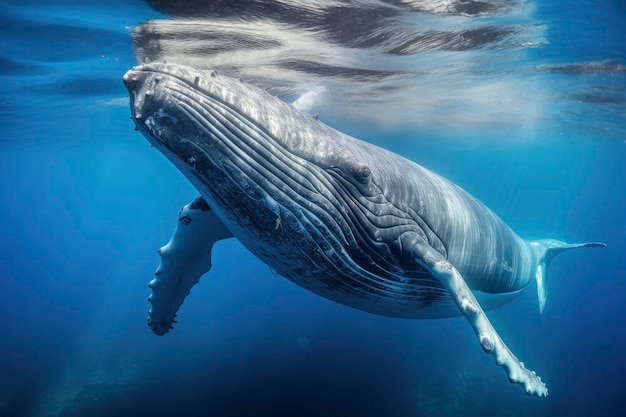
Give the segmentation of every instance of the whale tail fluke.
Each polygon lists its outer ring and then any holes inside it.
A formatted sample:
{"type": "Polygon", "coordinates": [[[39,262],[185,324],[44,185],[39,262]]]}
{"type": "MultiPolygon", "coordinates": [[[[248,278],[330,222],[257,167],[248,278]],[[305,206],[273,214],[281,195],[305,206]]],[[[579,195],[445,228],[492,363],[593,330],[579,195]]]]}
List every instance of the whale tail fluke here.
{"type": "Polygon", "coordinates": [[[539,261],[536,271],[536,278],[540,313],[542,313],[547,299],[547,268],[551,261],[559,254],[567,250],[584,247],[606,247],[606,244],[599,242],[590,242],[570,244],[552,239],[544,239],[531,242],[537,253],[539,261]]]}

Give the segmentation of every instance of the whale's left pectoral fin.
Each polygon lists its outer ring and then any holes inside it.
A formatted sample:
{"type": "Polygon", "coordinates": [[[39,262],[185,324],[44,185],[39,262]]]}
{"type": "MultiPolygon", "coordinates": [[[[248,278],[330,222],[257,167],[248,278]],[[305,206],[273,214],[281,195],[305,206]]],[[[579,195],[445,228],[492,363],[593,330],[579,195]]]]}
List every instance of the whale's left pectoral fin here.
{"type": "Polygon", "coordinates": [[[149,286],[152,290],[149,300],[152,306],[149,311],[148,324],[156,335],[163,335],[173,328],[177,312],[192,288],[211,267],[211,253],[214,243],[233,236],[202,197],[200,195],[190,203],[182,208],[179,213],[177,226],[169,242],[157,251],[162,259],[155,273],[154,279],[150,281],[149,286]]]}
{"type": "Polygon", "coordinates": [[[482,308],[461,275],[447,259],[421,239],[415,237],[405,236],[402,243],[404,250],[409,252],[410,256],[429,271],[433,276],[437,278],[448,291],[460,310],[472,327],[478,338],[480,345],[485,352],[494,356],[497,365],[502,366],[506,372],[510,381],[522,385],[527,395],[547,396],[548,392],[546,385],[536,373],[525,368],[523,363],[516,358],[500,337],[486,316],[482,308]]]}

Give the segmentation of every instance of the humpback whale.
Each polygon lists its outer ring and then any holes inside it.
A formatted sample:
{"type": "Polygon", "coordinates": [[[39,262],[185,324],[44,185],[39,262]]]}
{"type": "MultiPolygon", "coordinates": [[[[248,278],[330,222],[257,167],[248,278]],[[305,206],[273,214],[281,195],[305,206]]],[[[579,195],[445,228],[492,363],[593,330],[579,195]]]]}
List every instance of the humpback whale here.
{"type": "Polygon", "coordinates": [[[510,351],[484,312],[511,300],[535,281],[542,310],[547,296],[547,267],[556,254],[572,248],[606,246],[598,242],[570,244],[550,239],[529,242],[517,236],[497,215],[457,185],[403,157],[340,132],[258,88],[220,74],[172,64],[152,63],[134,67],[122,77],[130,96],[131,114],[137,129],[187,177],[201,195],[181,209],[172,239],[158,251],[162,260],[149,285],[151,289],[148,324],[158,336],[172,330],[178,310],[199,278],[211,269],[211,250],[216,241],[234,237],[279,275],[316,294],[354,308],[379,315],[402,318],[465,317],[477,336],[480,346],[502,366],[511,382],[520,384],[528,395],[547,396],[546,384],[510,351]]]}

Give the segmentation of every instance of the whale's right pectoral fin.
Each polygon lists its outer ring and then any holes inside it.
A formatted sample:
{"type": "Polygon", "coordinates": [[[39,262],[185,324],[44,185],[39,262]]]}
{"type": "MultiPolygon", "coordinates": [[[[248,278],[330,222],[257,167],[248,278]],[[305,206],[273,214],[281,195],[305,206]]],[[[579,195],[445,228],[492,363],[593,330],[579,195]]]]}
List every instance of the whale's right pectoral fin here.
{"type": "Polygon", "coordinates": [[[179,213],[177,226],[169,242],[158,250],[161,261],[149,286],[152,290],[149,300],[152,306],[149,311],[148,324],[156,335],[163,335],[173,328],[177,312],[192,288],[211,267],[211,253],[214,243],[233,236],[202,197],[199,196],[190,203],[182,208],[179,213]]]}
{"type": "Polygon", "coordinates": [[[547,396],[548,392],[546,385],[536,373],[525,368],[523,363],[518,360],[502,340],[486,316],[482,308],[459,272],[445,257],[418,237],[407,235],[402,237],[402,247],[417,262],[428,270],[433,276],[437,278],[448,291],[460,310],[472,327],[478,338],[480,344],[485,352],[494,356],[497,365],[502,366],[507,374],[510,381],[522,385],[527,395],[547,396]]]}

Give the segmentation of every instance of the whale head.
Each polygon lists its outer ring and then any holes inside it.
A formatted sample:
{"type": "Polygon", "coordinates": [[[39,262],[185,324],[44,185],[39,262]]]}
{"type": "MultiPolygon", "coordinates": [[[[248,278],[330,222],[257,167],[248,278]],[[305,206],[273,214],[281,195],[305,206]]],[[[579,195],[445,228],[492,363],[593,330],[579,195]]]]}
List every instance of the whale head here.
{"type": "Polygon", "coordinates": [[[195,70],[190,68],[163,64],[138,65],[124,75],[123,80],[129,92],[131,107],[131,116],[137,128],[147,139],[155,147],[185,173],[190,170],[209,169],[208,163],[218,164],[224,157],[225,148],[220,148],[220,144],[225,144],[223,134],[226,130],[220,122],[226,122],[222,117],[228,104],[224,101],[229,90],[223,84],[223,80],[215,71],[209,72],[195,70]],[[200,167],[200,158],[205,165],[200,167]]]}
{"type": "Polygon", "coordinates": [[[279,188],[289,181],[297,188],[325,188],[324,177],[330,172],[362,190],[370,183],[371,171],[366,162],[367,156],[362,146],[354,146],[353,139],[317,121],[315,117],[298,110],[259,88],[219,74],[215,71],[205,71],[178,65],[154,63],[137,66],[129,71],[122,77],[130,95],[132,117],[137,127],[152,144],[176,165],[181,172],[188,177],[210,204],[229,195],[234,196],[233,187],[255,198],[254,190],[272,196],[272,186],[279,188]]]}

